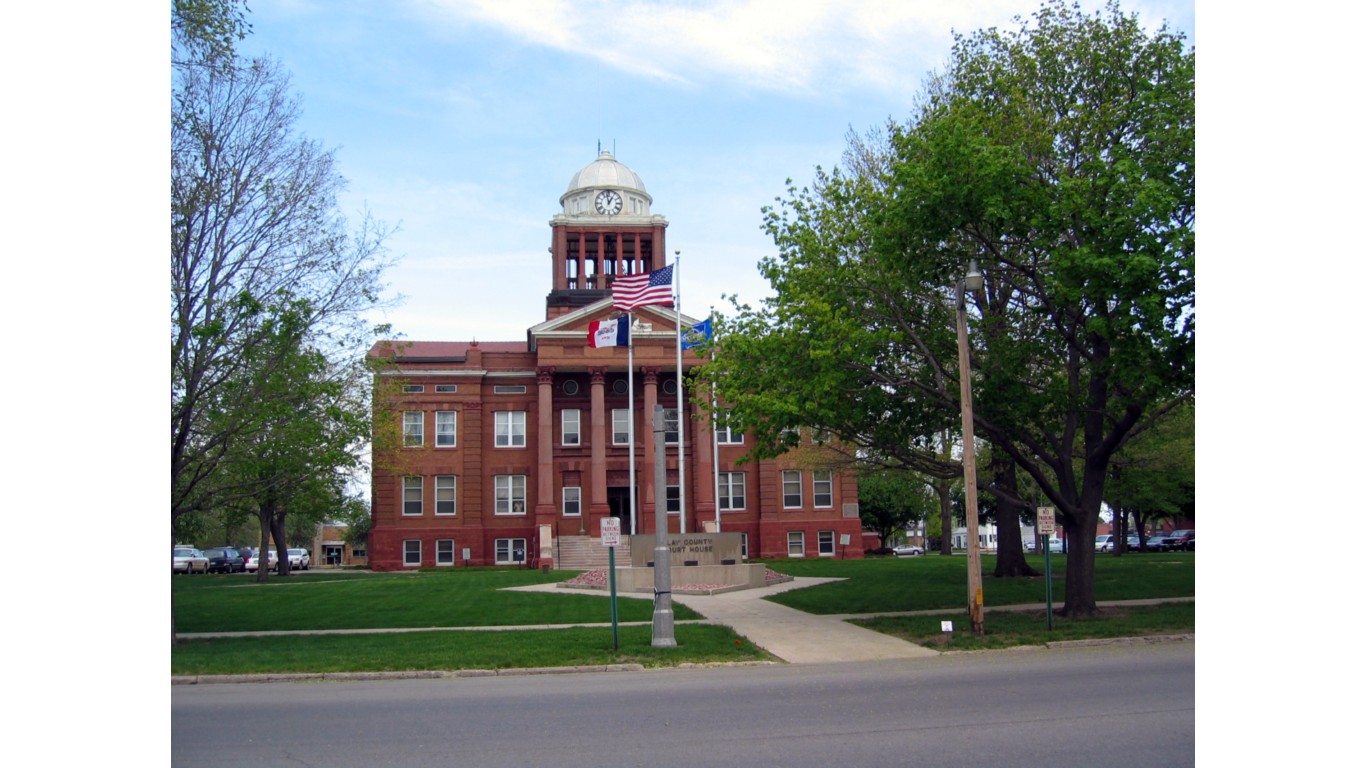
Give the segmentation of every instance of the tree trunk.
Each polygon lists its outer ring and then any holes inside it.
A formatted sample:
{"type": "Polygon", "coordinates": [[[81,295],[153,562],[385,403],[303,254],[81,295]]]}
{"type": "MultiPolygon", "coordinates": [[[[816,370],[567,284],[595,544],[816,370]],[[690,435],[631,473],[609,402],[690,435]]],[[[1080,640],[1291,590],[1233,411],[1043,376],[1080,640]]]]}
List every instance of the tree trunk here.
{"type": "Polygon", "coordinates": [[[279,575],[283,577],[288,576],[290,572],[290,565],[288,555],[288,546],[286,538],[284,512],[280,511],[272,516],[270,524],[276,547],[278,560],[277,564],[279,575]]]}
{"type": "Polygon", "coordinates": [[[259,584],[268,582],[269,572],[270,522],[273,517],[273,502],[263,503],[258,508],[259,533],[257,561],[258,559],[258,566],[256,579],[259,584]]]}
{"type": "Polygon", "coordinates": [[[938,480],[932,485],[939,501],[941,521],[940,552],[941,556],[950,556],[952,552],[952,533],[953,529],[951,487],[951,480],[938,480]]]}
{"type": "MultiPolygon", "coordinates": [[[[1020,526],[1021,506],[998,496],[996,502],[997,536],[998,550],[994,576],[999,578],[1022,577],[1036,577],[1041,575],[1031,567],[1025,559],[1020,526]]],[[[993,483],[1018,499],[1018,485],[1015,461],[1003,451],[995,451],[990,461],[990,471],[993,477],[993,483]]]]}

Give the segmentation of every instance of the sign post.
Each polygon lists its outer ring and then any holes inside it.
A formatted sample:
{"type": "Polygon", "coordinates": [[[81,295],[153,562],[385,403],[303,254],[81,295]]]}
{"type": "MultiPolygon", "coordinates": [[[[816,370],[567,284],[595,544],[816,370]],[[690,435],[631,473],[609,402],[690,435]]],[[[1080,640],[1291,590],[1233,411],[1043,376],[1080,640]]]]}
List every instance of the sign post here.
{"type": "Polygon", "coordinates": [[[618,612],[615,570],[615,548],[620,545],[620,518],[612,517],[606,517],[601,520],[601,527],[602,545],[609,547],[609,572],[610,610],[614,650],[619,649],[618,619],[618,612]]]}
{"type": "Polygon", "coordinates": [[[1045,559],[1045,589],[1047,624],[1047,628],[1050,632],[1053,627],[1052,586],[1051,567],[1051,554],[1050,537],[1055,533],[1055,507],[1039,507],[1036,509],[1037,531],[1042,537],[1045,559]]]}

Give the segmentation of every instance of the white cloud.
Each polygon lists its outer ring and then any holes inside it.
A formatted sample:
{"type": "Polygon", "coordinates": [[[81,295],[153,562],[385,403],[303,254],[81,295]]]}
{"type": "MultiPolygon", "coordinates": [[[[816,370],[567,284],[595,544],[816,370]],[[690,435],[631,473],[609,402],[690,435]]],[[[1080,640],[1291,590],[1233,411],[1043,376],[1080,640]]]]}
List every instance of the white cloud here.
{"type": "MultiPolygon", "coordinates": [[[[563,0],[427,0],[443,19],[488,25],[527,42],[595,59],[635,76],[705,85],[727,80],[748,88],[789,93],[816,93],[846,86],[898,92],[929,70],[940,67],[954,30],[965,32],[989,26],[1013,26],[1013,17],[1029,15],[1040,6],[1033,0],[866,0],[859,2],[832,0],[661,1],[563,0]]],[[[1102,4],[1093,0],[1082,4],[1092,10],[1102,4]]]]}

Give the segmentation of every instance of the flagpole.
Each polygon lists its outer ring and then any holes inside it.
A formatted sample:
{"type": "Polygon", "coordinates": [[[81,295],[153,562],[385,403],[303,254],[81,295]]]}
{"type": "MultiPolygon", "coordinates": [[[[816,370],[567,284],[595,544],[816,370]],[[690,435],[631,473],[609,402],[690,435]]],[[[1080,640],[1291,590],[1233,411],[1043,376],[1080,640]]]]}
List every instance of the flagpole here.
{"type": "Polygon", "coordinates": [[[633,376],[634,366],[633,356],[634,342],[633,321],[632,314],[629,310],[626,315],[628,334],[628,446],[629,458],[629,498],[630,534],[635,536],[637,532],[636,495],[635,442],[634,425],[635,421],[633,376]]]}
{"type": "MultiPolygon", "coordinates": [[[[715,384],[713,380],[710,385],[711,393],[711,437],[713,445],[713,486],[715,497],[715,524],[716,532],[721,532],[721,510],[719,498],[719,448],[716,425],[717,420],[715,384]]],[[[709,307],[708,323],[713,332],[709,335],[714,336],[714,318],[714,305],[709,307]]],[[[714,346],[711,346],[711,359],[714,363],[715,351],[714,346]]]]}
{"type": "Polygon", "coordinates": [[[686,421],[684,413],[684,390],[682,360],[681,281],[681,251],[676,249],[673,275],[675,291],[676,333],[676,384],[679,461],[679,478],[680,534],[685,534],[687,530],[686,480],[685,469],[686,421]]]}

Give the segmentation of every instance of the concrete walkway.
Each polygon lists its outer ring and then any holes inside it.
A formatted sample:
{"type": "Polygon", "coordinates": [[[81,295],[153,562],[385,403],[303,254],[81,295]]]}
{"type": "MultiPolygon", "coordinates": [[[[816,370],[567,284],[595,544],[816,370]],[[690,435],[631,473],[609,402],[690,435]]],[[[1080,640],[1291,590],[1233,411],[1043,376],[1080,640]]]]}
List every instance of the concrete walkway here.
{"type": "MultiPolygon", "coordinates": [[[[713,595],[674,594],[673,600],[702,614],[709,623],[727,626],[775,656],[789,663],[798,664],[897,659],[937,656],[938,652],[886,635],[853,625],[839,617],[810,614],[763,599],[769,595],[838,580],[821,578],[797,578],[791,581],[760,588],[731,591],[713,595]]],[[[605,595],[605,591],[568,589],[549,584],[515,588],[520,590],[605,595]]],[[[622,595],[618,597],[640,598],[639,594],[622,595]]]]}

